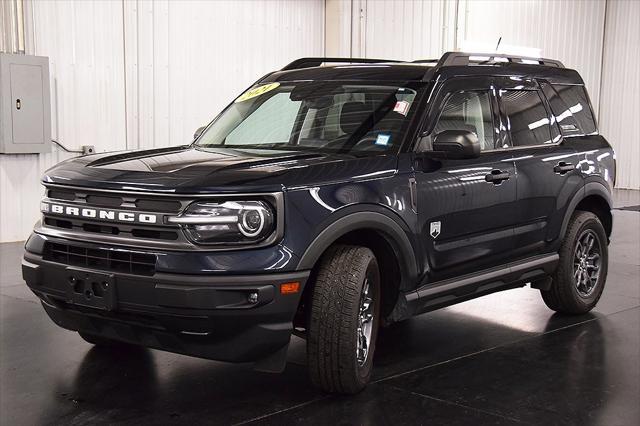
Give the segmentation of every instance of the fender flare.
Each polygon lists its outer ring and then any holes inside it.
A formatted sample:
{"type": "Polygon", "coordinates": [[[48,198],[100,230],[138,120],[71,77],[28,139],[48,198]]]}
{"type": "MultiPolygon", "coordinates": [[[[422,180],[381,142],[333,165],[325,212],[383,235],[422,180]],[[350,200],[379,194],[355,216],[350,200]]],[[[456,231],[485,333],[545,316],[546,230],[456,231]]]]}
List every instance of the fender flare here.
{"type": "Polygon", "coordinates": [[[349,232],[364,229],[372,229],[380,232],[393,248],[396,253],[401,273],[400,289],[407,289],[409,284],[416,282],[418,271],[416,257],[411,243],[403,227],[395,220],[385,214],[372,211],[349,213],[332,222],[317,235],[309,245],[299,261],[297,270],[312,269],[320,257],[328,247],[341,237],[349,232]]]}
{"type": "Polygon", "coordinates": [[[593,181],[585,184],[581,190],[577,192],[571,200],[565,214],[561,229],[561,239],[564,239],[569,221],[576,209],[576,206],[583,200],[589,196],[593,196],[594,195],[599,196],[605,200],[610,210],[614,207],[610,193],[606,185],[598,181],[593,181]]]}

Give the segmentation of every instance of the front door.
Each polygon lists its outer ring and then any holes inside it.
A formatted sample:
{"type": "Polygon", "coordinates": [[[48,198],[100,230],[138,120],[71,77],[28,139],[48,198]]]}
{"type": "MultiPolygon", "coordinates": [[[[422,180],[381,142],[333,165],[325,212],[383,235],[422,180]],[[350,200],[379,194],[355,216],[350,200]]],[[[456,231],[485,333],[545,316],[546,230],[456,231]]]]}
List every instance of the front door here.
{"type": "Polygon", "coordinates": [[[431,158],[427,155],[416,169],[417,203],[419,230],[423,244],[428,270],[425,278],[429,281],[434,281],[473,272],[503,264],[509,258],[514,247],[514,237],[516,190],[516,175],[511,152],[505,145],[506,137],[499,122],[495,92],[492,87],[492,80],[488,78],[460,78],[444,84],[431,104],[438,112],[430,111],[425,130],[426,136],[420,139],[416,155],[421,158],[420,151],[428,151],[434,136],[444,130],[466,130],[476,133],[481,144],[482,152],[478,158],[462,160],[431,158]]]}

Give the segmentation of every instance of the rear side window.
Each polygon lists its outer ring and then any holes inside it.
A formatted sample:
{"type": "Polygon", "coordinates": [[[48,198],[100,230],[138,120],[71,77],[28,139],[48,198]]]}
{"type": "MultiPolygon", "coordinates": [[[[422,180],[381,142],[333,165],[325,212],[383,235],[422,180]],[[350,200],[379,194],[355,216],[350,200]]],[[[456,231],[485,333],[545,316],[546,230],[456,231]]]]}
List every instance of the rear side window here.
{"type": "Polygon", "coordinates": [[[584,86],[578,85],[564,85],[543,83],[543,88],[548,99],[553,113],[564,136],[572,136],[590,134],[596,132],[595,120],[592,113],[584,86]]]}
{"type": "Polygon", "coordinates": [[[501,90],[500,95],[501,103],[507,117],[507,126],[510,133],[513,146],[529,146],[549,144],[552,143],[550,128],[550,122],[547,111],[545,107],[538,91],[532,90],[528,91],[518,90],[501,90]]]}

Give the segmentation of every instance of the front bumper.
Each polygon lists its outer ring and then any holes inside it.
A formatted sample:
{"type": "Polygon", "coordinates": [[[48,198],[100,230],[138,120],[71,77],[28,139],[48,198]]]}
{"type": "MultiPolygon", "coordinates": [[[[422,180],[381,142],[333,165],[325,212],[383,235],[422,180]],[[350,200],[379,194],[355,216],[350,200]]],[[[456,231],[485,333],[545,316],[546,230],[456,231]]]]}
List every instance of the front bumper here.
{"type": "Polygon", "coordinates": [[[223,361],[246,362],[258,361],[276,353],[288,345],[293,328],[293,319],[310,271],[245,275],[191,275],[162,273],[146,276],[74,267],[45,260],[38,254],[26,252],[22,264],[23,276],[28,286],[41,300],[46,312],[56,324],[64,328],[167,351],[223,361]],[[93,306],[96,294],[89,294],[84,302],[85,289],[77,290],[80,282],[75,277],[84,277],[90,281],[89,276],[105,277],[111,285],[109,302],[93,306]],[[280,294],[280,283],[299,282],[301,287],[296,294],[280,294]],[[252,294],[257,294],[257,301],[252,300],[252,294]]]}

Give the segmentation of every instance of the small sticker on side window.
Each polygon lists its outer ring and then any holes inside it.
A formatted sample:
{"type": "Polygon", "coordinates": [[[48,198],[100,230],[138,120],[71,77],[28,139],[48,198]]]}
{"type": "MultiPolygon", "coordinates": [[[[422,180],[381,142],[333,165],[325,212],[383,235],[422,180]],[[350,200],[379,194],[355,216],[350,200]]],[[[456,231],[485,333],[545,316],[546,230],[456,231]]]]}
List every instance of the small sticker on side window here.
{"type": "Polygon", "coordinates": [[[375,142],[376,145],[386,146],[389,145],[391,135],[387,134],[378,134],[378,135],[375,142]]]}

